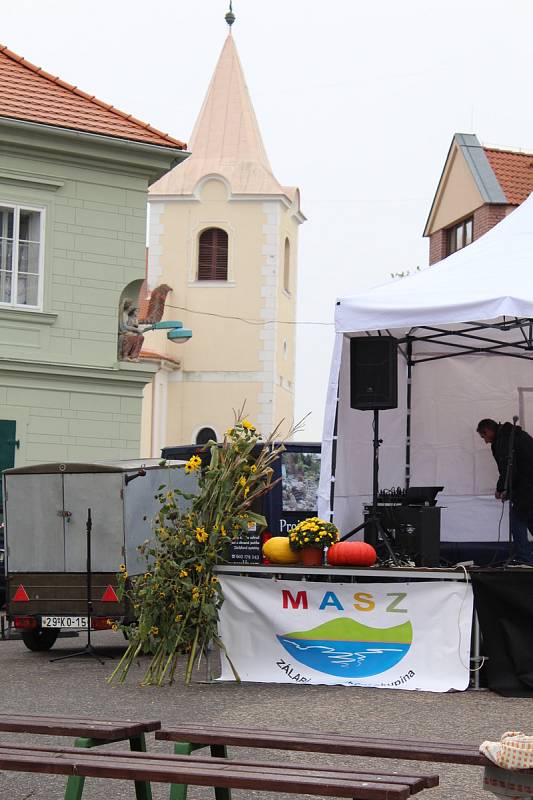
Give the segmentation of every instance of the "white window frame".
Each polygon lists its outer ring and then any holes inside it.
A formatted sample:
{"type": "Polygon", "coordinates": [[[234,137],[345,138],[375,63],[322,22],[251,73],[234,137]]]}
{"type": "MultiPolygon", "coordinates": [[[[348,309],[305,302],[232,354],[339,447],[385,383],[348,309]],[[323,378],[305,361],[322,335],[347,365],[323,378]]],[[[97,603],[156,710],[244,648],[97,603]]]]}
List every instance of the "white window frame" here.
{"type": "Polygon", "coordinates": [[[3,201],[0,197],[0,207],[13,210],[14,214],[13,234],[12,269],[12,298],[10,302],[0,301],[0,308],[5,308],[42,310],[43,295],[44,251],[45,213],[45,208],[41,206],[36,206],[29,204],[18,204],[8,201],[3,201]],[[19,233],[20,211],[34,211],[40,214],[38,277],[37,304],[35,305],[17,303],[18,289],[19,233]]]}

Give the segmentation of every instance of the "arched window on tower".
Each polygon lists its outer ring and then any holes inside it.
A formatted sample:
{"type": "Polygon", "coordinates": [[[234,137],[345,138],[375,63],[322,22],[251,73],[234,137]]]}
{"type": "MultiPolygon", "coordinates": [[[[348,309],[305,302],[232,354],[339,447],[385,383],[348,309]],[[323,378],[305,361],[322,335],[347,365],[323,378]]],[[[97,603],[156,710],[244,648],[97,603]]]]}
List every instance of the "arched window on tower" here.
{"type": "Polygon", "coordinates": [[[228,277],[228,236],[227,232],[219,228],[208,228],[202,232],[199,238],[198,259],[198,280],[215,281],[227,281],[228,277]]]}
{"type": "Polygon", "coordinates": [[[284,260],[283,283],[283,287],[286,292],[290,294],[290,242],[288,237],[286,236],[284,246],[284,260]]]}
{"type": "Polygon", "coordinates": [[[202,427],[196,435],[196,445],[203,445],[207,444],[210,440],[216,441],[217,437],[216,433],[213,428],[207,427],[202,427]]]}

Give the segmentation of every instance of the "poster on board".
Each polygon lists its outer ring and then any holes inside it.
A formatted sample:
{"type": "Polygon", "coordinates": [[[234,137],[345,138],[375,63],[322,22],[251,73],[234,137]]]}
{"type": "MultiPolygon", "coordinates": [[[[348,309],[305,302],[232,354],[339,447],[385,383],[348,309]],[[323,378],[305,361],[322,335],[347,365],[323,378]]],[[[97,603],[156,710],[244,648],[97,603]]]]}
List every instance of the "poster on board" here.
{"type": "MultiPolygon", "coordinates": [[[[470,639],[473,605],[472,589],[469,583],[451,581],[404,583],[333,583],[273,580],[220,575],[225,600],[220,612],[219,632],[232,662],[242,681],[313,684],[338,684],[441,692],[467,689],[469,682],[470,639]]],[[[223,657],[221,680],[235,680],[228,661],[223,657]]]]}

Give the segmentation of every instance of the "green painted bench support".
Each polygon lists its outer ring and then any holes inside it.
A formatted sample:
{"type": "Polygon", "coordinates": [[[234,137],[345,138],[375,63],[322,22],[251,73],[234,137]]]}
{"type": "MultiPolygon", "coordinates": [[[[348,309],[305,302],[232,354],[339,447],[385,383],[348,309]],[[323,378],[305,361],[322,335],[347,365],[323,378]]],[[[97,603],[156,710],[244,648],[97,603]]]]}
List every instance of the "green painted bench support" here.
{"type": "MultiPolygon", "coordinates": [[[[85,777],[79,776],[69,776],[67,783],[64,800],[81,800],[85,782],[85,777]]],[[[124,739],[116,739],[106,740],[90,738],[76,738],[74,745],[75,747],[88,748],[124,741],[124,739]]],[[[150,783],[146,781],[135,781],[135,792],[136,800],[152,800],[152,796],[150,783]]],[[[141,752],[146,752],[146,745],[144,732],[129,738],[130,746],[130,751],[141,752]]],[[[226,800],[226,799],[217,797],[217,800],[226,800]]]]}
{"type": "MultiPolygon", "coordinates": [[[[174,745],[174,753],[177,755],[190,755],[194,751],[206,747],[210,747],[211,757],[227,758],[227,749],[225,745],[216,744],[212,745],[204,744],[197,744],[186,742],[176,742],[174,745]]],[[[170,790],[170,800],[187,800],[187,794],[188,784],[172,784],[170,790]]],[[[215,787],[215,800],[231,800],[231,789],[225,788],[215,787]]],[[[65,798],[65,800],[71,800],[71,798],[65,798]]]]}

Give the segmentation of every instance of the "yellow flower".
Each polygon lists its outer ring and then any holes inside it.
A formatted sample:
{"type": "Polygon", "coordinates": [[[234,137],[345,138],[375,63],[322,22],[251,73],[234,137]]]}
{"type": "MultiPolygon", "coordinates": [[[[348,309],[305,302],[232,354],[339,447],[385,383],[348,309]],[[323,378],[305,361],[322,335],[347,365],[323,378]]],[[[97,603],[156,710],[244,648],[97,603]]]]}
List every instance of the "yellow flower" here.
{"type": "Polygon", "coordinates": [[[127,579],[128,576],[128,572],[127,571],[123,571],[120,576],[123,580],[127,579]]]}
{"type": "Polygon", "coordinates": [[[214,584],[218,583],[218,578],[215,576],[214,575],[211,579],[211,583],[214,584]]]}
{"type": "Polygon", "coordinates": [[[150,573],[145,573],[144,576],[144,580],[148,580],[150,577],[150,573]]]}
{"type": "Polygon", "coordinates": [[[226,430],[226,435],[229,436],[233,436],[234,432],[235,432],[233,427],[232,429],[231,427],[226,430]]]}
{"type": "Polygon", "coordinates": [[[181,578],[184,578],[188,576],[188,571],[184,569],[182,569],[179,574],[180,579],[181,578]]]}
{"type": "Polygon", "coordinates": [[[245,476],[241,476],[238,481],[239,485],[243,487],[247,485],[246,484],[247,482],[245,476]]]}
{"type": "Polygon", "coordinates": [[[199,456],[194,455],[186,462],[185,466],[185,470],[186,474],[197,471],[201,466],[202,462],[199,456]]]}
{"type": "Polygon", "coordinates": [[[114,623],[111,626],[112,630],[116,632],[117,630],[118,632],[119,628],[118,624],[114,623]]]}
{"type": "Polygon", "coordinates": [[[196,572],[198,573],[202,572],[204,568],[202,564],[196,564],[195,567],[196,572]]]}
{"type": "Polygon", "coordinates": [[[154,636],[158,636],[159,632],[159,630],[157,626],[152,626],[150,630],[150,633],[154,636]]]}
{"type": "Polygon", "coordinates": [[[244,489],[244,497],[246,498],[248,496],[250,489],[250,488],[247,484],[244,489]]]}
{"type": "Polygon", "coordinates": [[[255,426],[245,419],[241,423],[243,428],[250,431],[254,431],[256,430],[255,426]]]}
{"type": "Polygon", "coordinates": [[[177,614],[175,617],[175,622],[180,622],[182,619],[183,615],[181,614],[177,614]]]}
{"type": "Polygon", "coordinates": [[[257,467],[255,464],[250,467],[250,471],[253,473],[256,473],[257,471],[257,467]]]}
{"type": "Polygon", "coordinates": [[[208,540],[209,536],[204,527],[197,527],[196,530],[196,538],[198,542],[203,543],[208,540]]]}
{"type": "Polygon", "coordinates": [[[125,564],[120,564],[119,569],[120,572],[124,572],[126,571],[126,567],[125,564]]]}

